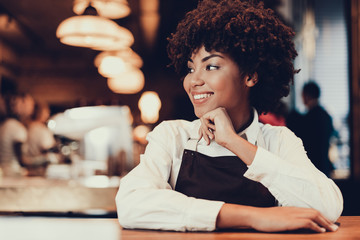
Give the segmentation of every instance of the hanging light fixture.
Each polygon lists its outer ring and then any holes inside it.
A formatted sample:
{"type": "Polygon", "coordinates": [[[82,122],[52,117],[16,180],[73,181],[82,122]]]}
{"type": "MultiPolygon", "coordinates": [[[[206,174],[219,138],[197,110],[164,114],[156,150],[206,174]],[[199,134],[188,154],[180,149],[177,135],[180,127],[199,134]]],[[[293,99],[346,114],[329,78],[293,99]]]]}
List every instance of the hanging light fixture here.
{"type": "Polygon", "coordinates": [[[124,61],[123,59],[113,56],[109,55],[109,56],[104,57],[101,63],[98,68],[98,72],[104,77],[108,78],[120,76],[123,73],[127,71],[131,66],[124,61]]]}
{"type": "Polygon", "coordinates": [[[94,61],[94,65],[98,68],[99,73],[104,77],[109,78],[118,76],[132,68],[141,68],[143,64],[141,57],[128,47],[127,49],[116,51],[101,52],[101,53],[97,55],[94,61]]]}
{"type": "Polygon", "coordinates": [[[144,37],[146,41],[144,42],[149,46],[147,47],[152,47],[155,43],[158,29],[160,21],[160,16],[159,11],[160,1],[158,0],[140,0],[139,5],[140,3],[140,21],[141,27],[143,31],[144,37]]]}
{"type": "Polygon", "coordinates": [[[157,93],[153,91],[147,91],[142,94],[139,100],[138,105],[139,108],[141,112],[141,118],[144,123],[155,123],[159,118],[159,111],[161,107],[161,101],[157,93]]]}
{"type": "Polygon", "coordinates": [[[129,71],[127,71],[123,73],[119,76],[113,78],[109,78],[108,77],[107,82],[109,89],[115,93],[122,94],[133,94],[138,92],[142,90],[143,88],[145,83],[144,76],[141,70],[134,68],[129,71]]]}
{"type": "Polygon", "coordinates": [[[120,26],[110,19],[98,16],[95,8],[89,5],[81,16],[73,16],[61,22],[57,29],[56,34],[62,43],[73,46],[93,48],[97,50],[108,49],[112,46],[119,46],[128,47],[132,45],[134,41],[134,37],[130,31],[120,26]]]}
{"type": "Polygon", "coordinates": [[[123,49],[115,51],[105,51],[100,53],[95,57],[94,61],[94,65],[97,67],[99,67],[103,60],[105,58],[108,56],[112,56],[114,57],[121,58],[123,61],[128,63],[135,67],[140,68],[143,66],[143,62],[141,57],[135,52],[130,48],[126,48],[124,49],[123,49]]]}
{"type": "Polygon", "coordinates": [[[129,6],[127,0],[74,0],[73,10],[77,15],[81,15],[89,4],[90,4],[95,8],[96,8],[99,15],[100,16],[112,19],[117,19],[125,17],[129,15],[131,11],[129,6]]]}
{"type": "Polygon", "coordinates": [[[145,125],[138,125],[133,129],[133,133],[134,139],[141,143],[145,145],[147,142],[146,138],[147,134],[151,131],[150,127],[145,125]]]}

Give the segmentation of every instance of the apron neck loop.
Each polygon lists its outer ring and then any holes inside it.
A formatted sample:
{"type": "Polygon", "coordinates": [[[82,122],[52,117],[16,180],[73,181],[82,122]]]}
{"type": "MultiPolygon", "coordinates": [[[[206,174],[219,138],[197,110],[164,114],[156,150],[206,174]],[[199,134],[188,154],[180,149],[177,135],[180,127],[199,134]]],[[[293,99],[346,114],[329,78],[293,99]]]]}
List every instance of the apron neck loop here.
{"type": "Polygon", "coordinates": [[[190,137],[185,145],[185,149],[192,150],[190,151],[195,151],[196,153],[197,149],[197,145],[199,141],[199,139],[191,138],[190,137]]]}

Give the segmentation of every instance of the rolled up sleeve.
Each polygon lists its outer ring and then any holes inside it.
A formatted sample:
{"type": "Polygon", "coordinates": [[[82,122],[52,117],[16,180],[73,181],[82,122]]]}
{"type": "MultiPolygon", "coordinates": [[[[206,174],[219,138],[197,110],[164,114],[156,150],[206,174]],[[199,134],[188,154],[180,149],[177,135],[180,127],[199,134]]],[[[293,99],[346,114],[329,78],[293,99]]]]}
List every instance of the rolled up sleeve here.
{"type": "Polygon", "coordinates": [[[291,131],[284,128],[279,134],[274,136],[280,144],[273,147],[270,151],[262,147],[258,147],[254,160],[245,173],[244,176],[252,180],[262,183],[273,195],[277,199],[279,206],[292,206],[309,208],[313,208],[317,210],[330,220],[336,221],[342,213],[343,207],[343,198],[341,192],[335,183],[315,167],[308,158],[305,151],[301,140],[294,135],[291,131]]]}

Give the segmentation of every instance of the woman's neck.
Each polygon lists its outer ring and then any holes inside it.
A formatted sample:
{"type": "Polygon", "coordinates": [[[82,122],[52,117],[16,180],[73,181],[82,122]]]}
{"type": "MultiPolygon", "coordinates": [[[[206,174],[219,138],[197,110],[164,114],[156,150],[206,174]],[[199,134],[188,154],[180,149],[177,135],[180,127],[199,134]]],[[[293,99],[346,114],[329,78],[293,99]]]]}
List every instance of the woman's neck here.
{"type": "Polygon", "coordinates": [[[235,131],[238,133],[244,130],[250,125],[253,120],[254,115],[253,112],[252,108],[251,108],[246,111],[241,111],[241,114],[237,114],[237,117],[233,118],[230,115],[235,131]]]}

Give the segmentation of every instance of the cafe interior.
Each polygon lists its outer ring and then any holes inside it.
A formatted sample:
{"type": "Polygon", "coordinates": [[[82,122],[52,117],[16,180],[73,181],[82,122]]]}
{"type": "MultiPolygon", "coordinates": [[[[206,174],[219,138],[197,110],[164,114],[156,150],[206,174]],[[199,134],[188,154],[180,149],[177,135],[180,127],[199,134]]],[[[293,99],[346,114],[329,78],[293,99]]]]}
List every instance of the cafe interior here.
{"type": "MultiPolygon", "coordinates": [[[[121,178],[139,163],[139,157],[146,147],[146,134],[162,121],[173,119],[196,120],[191,103],[183,89],[181,80],[169,63],[166,50],[167,39],[186,12],[196,7],[198,0],[0,0],[0,96],[21,92],[30,95],[35,102],[45,103],[49,108],[49,116],[44,124],[53,134],[55,141],[54,149],[48,157],[50,162],[38,172],[29,170],[20,177],[8,177],[4,171],[0,171],[0,216],[88,218],[116,218],[115,197],[121,178]]],[[[289,96],[283,99],[288,112],[295,110],[300,113],[305,113],[306,109],[302,101],[301,90],[304,84],[313,79],[321,88],[321,103],[331,116],[337,134],[330,141],[329,157],[334,167],[331,177],[340,188],[344,197],[344,216],[360,215],[360,195],[355,193],[360,187],[360,9],[356,0],[264,0],[264,5],[275,10],[296,33],[294,40],[298,55],[294,63],[296,69],[302,69],[295,77],[289,96]]],[[[12,221],[0,221],[0,226],[11,225],[12,221]]]]}

